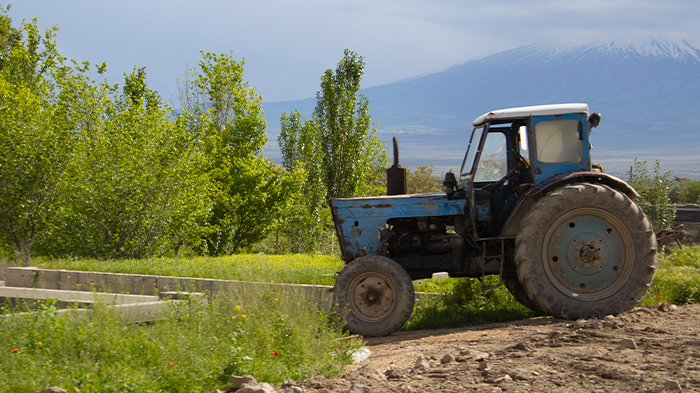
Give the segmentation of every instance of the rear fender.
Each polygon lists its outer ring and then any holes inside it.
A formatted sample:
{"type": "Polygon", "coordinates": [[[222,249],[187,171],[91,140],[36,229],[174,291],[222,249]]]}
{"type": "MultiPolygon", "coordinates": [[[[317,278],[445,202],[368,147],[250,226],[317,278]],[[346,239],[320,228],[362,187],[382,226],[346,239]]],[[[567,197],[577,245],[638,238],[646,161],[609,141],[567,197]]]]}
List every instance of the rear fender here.
{"type": "Polygon", "coordinates": [[[625,194],[633,200],[640,196],[631,186],[624,181],[614,176],[608,174],[597,172],[577,172],[572,174],[556,176],[536,186],[531,188],[523,195],[505,223],[501,232],[501,236],[506,237],[515,237],[520,227],[521,221],[537,200],[553,190],[562,186],[575,183],[587,182],[593,184],[601,184],[606,185],[625,194]]]}

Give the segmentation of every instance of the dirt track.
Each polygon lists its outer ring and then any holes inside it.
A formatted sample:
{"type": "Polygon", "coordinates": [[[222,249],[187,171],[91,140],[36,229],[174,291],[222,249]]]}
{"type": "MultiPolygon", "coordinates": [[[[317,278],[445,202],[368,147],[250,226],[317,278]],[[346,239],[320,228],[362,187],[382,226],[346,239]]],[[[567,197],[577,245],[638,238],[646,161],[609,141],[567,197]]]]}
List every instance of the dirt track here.
{"type": "Polygon", "coordinates": [[[338,378],[315,377],[301,384],[305,392],[575,392],[629,392],[700,391],[700,327],[698,323],[700,305],[672,306],[662,304],[649,308],[638,308],[616,317],[610,316],[602,320],[566,321],[548,317],[454,329],[428,330],[395,333],[387,337],[366,339],[367,345],[372,352],[369,358],[358,365],[348,367],[348,373],[338,378]]]}

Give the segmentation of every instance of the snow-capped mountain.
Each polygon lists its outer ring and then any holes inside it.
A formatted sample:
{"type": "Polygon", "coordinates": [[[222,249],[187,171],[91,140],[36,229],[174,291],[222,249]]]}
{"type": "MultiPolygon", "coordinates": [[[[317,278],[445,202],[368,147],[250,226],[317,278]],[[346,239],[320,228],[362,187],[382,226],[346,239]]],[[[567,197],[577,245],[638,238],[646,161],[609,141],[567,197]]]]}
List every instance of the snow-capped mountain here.
{"type": "MultiPolygon", "coordinates": [[[[700,178],[700,50],[685,41],[673,41],[663,38],[652,38],[637,44],[617,42],[572,46],[557,44],[535,44],[513,49],[451,67],[445,71],[410,80],[369,88],[362,91],[370,100],[371,117],[380,122],[379,133],[381,138],[389,142],[394,134],[400,138],[402,164],[412,166],[433,163],[437,169],[460,166],[473,119],[486,112],[497,109],[520,106],[569,102],[586,102],[591,111],[602,112],[602,122],[591,137],[595,145],[594,158],[612,173],[623,174],[635,158],[652,162],[659,158],[663,170],[672,170],[676,176],[700,178]]],[[[276,140],[279,124],[279,115],[295,107],[308,117],[315,106],[315,98],[293,102],[264,104],[272,142],[276,140]]]]}
{"type": "Polygon", "coordinates": [[[663,37],[657,37],[638,44],[631,44],[614,41],[600,44],[580,45],[575,46],[563,44],[535,44],[522,47],[503,53],[510,55],[516,55],[515,63],[554,64],[562,62],[572,62],[584,60],[591,58],[605,58],[615,61],[622,61],[630,59],[638,59],[647,58],[659,60],[664,59],[693,64],[700,63],[700,49],[695,48],[686,41],[675,42],[663,37]]]}

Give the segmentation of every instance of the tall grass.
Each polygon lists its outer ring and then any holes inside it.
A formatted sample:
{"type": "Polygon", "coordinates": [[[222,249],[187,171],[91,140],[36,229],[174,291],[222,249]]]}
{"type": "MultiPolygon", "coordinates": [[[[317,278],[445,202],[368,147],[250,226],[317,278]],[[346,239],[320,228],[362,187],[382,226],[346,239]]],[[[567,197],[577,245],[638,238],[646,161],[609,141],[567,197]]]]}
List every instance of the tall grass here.
{"type": "Polygon", "coordinates": [[[333,285],[336,274],[345,264],[336,256],[295,254],[289,255],[238,254],[229,256],[213,258],[207,257],[181,258],[158,258],[139,260],[69,260],[65,259],[55,260],[37,260],[35,265],[41,268],[137,274],[234,280],[312,284],[323,285],[333,285]]]}
{"type": "Polygon", "coordinates": [[[0,392],[34,392],[49,386],[60,386],[71,392],[202,392],[230,387],[229,375],[253,374],[259,381],[278,383],[288,378],[300,380],[316,375],[337,375],[350,361],[350,352],[361,344],[356,340],[337,340],[343,333],[335,319],[302,296],[283,297],[274,291],[239,293],[214,298],[207,304],[176,306],[171,316],[160,322],[138,325],[123,322],[120,316],[108,308],[98,306],[89,318],[67,313],[58,315],[50,305],[38,313],[0,316],[0,392]]]}
{"type": "Polygon", "coordinates": [[[672,252],[660,254],[659,262],[654,283],[641,303],[643,305],[651,305],[662,302],[680,305],[690,303],[696,303],[700,301],[700,245],[685,246],[683,249],[673,248],[672,252]]]}

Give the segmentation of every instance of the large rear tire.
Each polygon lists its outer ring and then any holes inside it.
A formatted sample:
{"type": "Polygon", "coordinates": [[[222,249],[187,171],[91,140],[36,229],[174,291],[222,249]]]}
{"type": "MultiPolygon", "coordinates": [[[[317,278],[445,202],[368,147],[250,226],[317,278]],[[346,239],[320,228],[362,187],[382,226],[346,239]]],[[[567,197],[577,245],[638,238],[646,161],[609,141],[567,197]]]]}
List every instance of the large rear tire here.
{"type": "Polygon", "coordinates": [[[640,208],[625,195],[607,186],[584,183],[578,183],[560,188],[548,194],[537,202],[523,219],[516,240],[516,252],[515,259],[518,276],[528,297],[533,300],[542,311],[556,317],[570,319],[600,317],[610,314],[615,315],[632,309],[643,297],[652,283],[658,262],[656,238],[651,225],[640,208]]]}
{"type": "Polygon", "coordinates": [[[539,310],[537,304],[528,296],[518,278],[508,278],[504,280],[504,284],[515,300],[525,307],[533,311],[539,310]]]}
{"type": "Polygon", "coordinates": [[[347,326],[352,332],[365,336],[385,336],[401,328],[409,318],[413,310],[415,299],[415,294],[412,281],[406,271],[397,263],[389,258],[380,256],[367,256],[358,258],[345,266],[336,279],[334,291],[341,315],[344,316],[347,326]]]}

